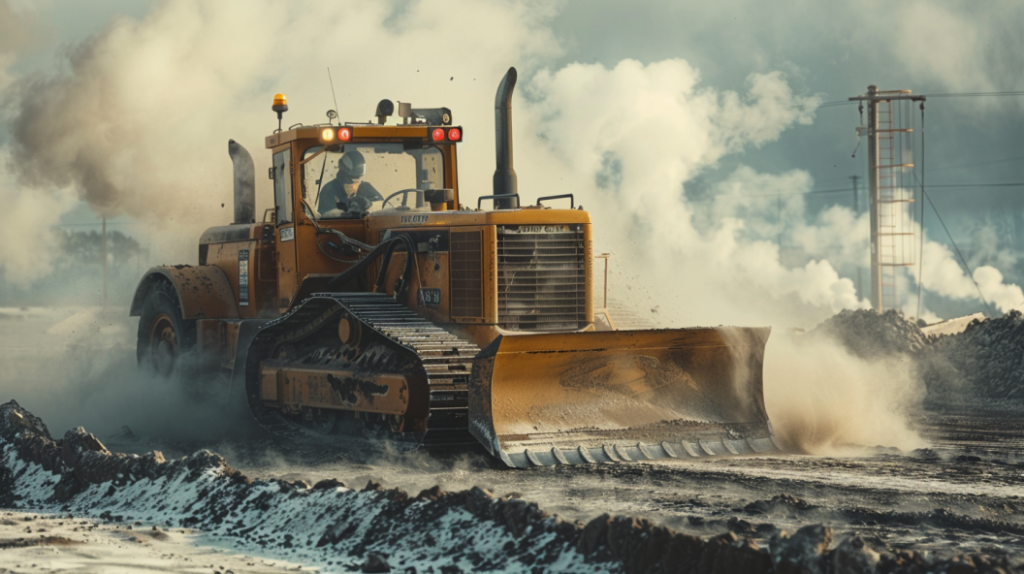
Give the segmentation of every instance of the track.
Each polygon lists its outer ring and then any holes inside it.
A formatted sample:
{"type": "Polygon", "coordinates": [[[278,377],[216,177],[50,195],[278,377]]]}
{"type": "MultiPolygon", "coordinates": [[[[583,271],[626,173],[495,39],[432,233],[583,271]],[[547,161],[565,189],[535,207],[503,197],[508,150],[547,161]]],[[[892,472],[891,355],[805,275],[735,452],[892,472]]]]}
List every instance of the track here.
{"type": "Polygon", "coordinates": [[[334,442],[338,438],[313,429],[303,420],[283,415],[281,409],[265,406],[259,395],[261,359],[286,352],[290,364],[336,367],[339,372],[410,372],[421,370],[425,375],[429,391],[429,410],[426,433],[393,432],[374,427],[376,438],[383,438],[408,446],[447,446],[476,444],[467,429],[467,386],[473,359],[479,352],[479,348],[419,316],[387,295],[371,293],[329,293],[313,295],[283,317],[267,324],[255,337],[247,354],[246,385],[250,408],[261,426],[276,435],[297,440],[313,438],[320,442],[334,442]],[[349,317],[359,322],[359,344],[349,345],[342,344],[337,335],[339,320],[349,317]]]}

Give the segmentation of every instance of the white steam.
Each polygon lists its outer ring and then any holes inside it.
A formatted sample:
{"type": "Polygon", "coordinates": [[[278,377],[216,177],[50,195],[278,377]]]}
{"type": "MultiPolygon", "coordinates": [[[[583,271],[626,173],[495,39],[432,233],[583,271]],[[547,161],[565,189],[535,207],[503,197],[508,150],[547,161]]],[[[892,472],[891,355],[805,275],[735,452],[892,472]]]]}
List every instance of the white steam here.
{"type": "MultiPolygon", "coordinates": [[[[227,155],[227,140],[233,138],[249,148],[257,163],[257,173],[267,173],[263,138],[277,126],[269,105],[274,92],[285,92],[291,107],[284,124],[326,122],[324,111],[334,107],[326,68],[331,67],[343,120],[366,121],[381,98],[414,102],[418,107],[445,106],[455,109],[455,121],[468,127],[462,162],[464,186],[486,194],[493,157],[489,134],[495,81],[511,63],[521,64],[556,53],[559,48],[541,22],[548,11],[524,4],[503,2],[323,3],[299,7],[267,1],[210,3],[191,0],[161,2],[142,20],[123,18],[113,21],[105,31],[68,50],[66,72],[21,77],[9,90],[16,102],[12,109],[12,167],[21,186],[38,190],[68,188],[103,216],[126,214],[151,225],[155,258],[160,262],[191,261],[195,256],[194,242],[204,228],[229,221],[231,212],[231,165],[227,155]],[[474,25],[481,20],[503,23],[499,27],[474,25]]],[[[257,178],[258,214],[271,203],[268,183],[257,178]]],[[[27,241],[22,247],[38,254],[38,247],[27,241]]]]}

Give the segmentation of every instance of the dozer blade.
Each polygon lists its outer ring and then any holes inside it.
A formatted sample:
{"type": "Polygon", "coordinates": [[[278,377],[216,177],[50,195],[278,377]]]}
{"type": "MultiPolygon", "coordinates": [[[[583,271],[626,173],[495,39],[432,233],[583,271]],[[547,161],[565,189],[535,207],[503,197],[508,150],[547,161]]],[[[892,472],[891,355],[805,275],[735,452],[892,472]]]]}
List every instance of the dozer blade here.
{"type": "Polygon", "coordinates": [[[511,467],[612,462],[666,458],[697,458],[726,454],[762,453],[778,450],[765,408],[762,389],[763,354],[770,328],[719,327],[658,330],[541,334],[499,337],[476,357],[469,392],[470,432],[494,455],[511,467]]]}

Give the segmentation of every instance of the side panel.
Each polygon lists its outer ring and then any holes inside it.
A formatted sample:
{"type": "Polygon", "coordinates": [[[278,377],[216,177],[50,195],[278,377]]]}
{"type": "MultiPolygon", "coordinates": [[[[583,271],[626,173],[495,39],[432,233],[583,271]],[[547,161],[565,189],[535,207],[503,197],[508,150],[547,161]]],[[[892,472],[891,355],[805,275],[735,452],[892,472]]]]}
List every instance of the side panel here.
{"type": "MultiPolygon", "coordinates": [[[[221,268],[228,280],[234,297],[238,305],[238,317],[243,318],[256,318],[260,316],[260,308],[267,291],[259,280],[261,259],[258,241],[246,241],[209,245],[207,258],[208,264],[221,268]]],[[[268,282],[267,287],[273,288],[273,283],[268,282]]]]}

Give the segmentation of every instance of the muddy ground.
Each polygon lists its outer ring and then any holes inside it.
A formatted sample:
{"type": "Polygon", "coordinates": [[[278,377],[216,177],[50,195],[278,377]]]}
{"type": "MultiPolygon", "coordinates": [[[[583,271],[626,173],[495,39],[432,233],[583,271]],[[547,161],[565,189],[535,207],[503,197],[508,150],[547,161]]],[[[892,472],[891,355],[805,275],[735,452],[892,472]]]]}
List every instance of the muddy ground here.
{"type": "MultiPolygon", "coordinates": [[[[906,550],[934,566],[956,556],[978,554],[988,561],[1018,564],[1024,560],[1024,413],[1012,400],[972,400],[914,412],[913,424],[929,447],[911,451],[857,444],[825,456],[798,454],[721,459],[509,470],[501,468],[482,451],[396,453],[379,446],[359,443],[340,448],[294,445],[268,436],[223,408],[192,407],[186,418],[172,415],[188,402],[167,389],[140,393],[133,369],[132,331],[109,324],[107,336],[84,344],[67,331],[89,330],[96,317],[66,326],[66,314],[22,312],[19,335],[0,322],[0,339],[6,338],[6,372],[0,375],[1,400],[15,399],[46,420],[57,438],[74,423],[87,425],[111,450],[139,454],[159,449],[169,461],[205,448],[223,455],[230,465],[252,479],[316,482],[332,478],[359,489],[368,481],[414,493],[436,486],[452,492],[479,486],[499,497],[511,494],[571,521],[588,522],[602,514],[645,517],[655,524],[707,540],[729,531],[766,549],[779,534],[818,524],[832,528],[832,548],[855,533],[890,566],[906,550]],[[73,381],[75,371],[89,386],[101,378],[109,388],[92,388],[85,394],[47,381],[73,381]],[[23,333],[65,337],[47,346],[30,344],[23,333]],[[86,346],[84,355],[68,350],[71,343],[86,346]],[[98,403],[110,406],[99,416],[95,412],[98,403]]],[[[993,392],[1007,394],[1009,386],[992,384],[993,392]]],[[[987,570],[979,557],[977,571],[987,570]]]]}

